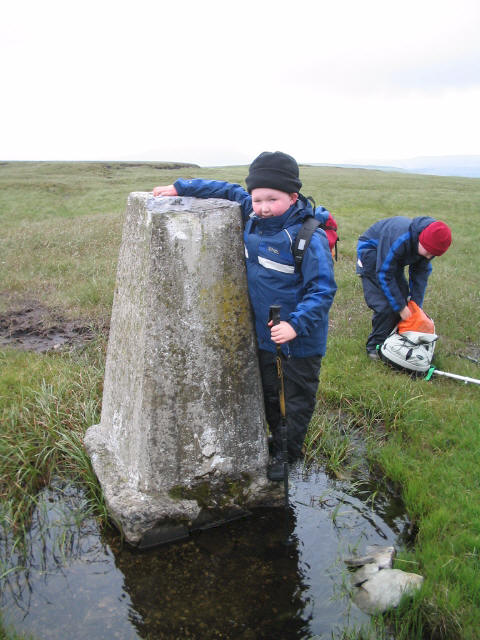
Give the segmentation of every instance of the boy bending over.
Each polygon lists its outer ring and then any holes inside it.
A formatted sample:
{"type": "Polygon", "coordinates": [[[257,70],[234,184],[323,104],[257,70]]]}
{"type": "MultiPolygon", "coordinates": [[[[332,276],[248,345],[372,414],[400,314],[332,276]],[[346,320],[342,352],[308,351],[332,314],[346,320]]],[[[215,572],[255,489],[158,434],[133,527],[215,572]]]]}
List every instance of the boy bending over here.
{"type": "Polygon", "coordinates": [[[366,342],[367,355],[373,359],[378,359],[377,345],[381,345],[396,326],[400,320],[406,320],[412,315],[407,305],[409,298],[422,308],[428,278],[432,270],[431,259],[444,253],[451,245],[451,230],[445,223],[429,217],[418,217],[411,219],[402,215],[377,221],[359,237],[357,248],[357,260],[356,273],[361,276],[365,300],[369,308],[373,310],[372,323],[372,330],[366,342]],[[408,265],[409,281],[405,278],[404,269],[408,265]]]}

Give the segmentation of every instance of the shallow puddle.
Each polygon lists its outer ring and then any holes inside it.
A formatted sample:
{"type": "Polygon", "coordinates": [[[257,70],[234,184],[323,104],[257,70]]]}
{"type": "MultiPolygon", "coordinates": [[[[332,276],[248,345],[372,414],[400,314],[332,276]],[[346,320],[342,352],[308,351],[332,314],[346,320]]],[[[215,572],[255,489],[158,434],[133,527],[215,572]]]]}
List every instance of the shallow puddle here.
{"type": "Polygon", "coordinates": [[[1,603],[5,623],[21,633],[31,633],[38,640],[163,639],[293,639],[308,638],[329,639],[339,636],[342,630],[358,627],[370,619],[351,603],[346,588],[349,576],[342,559],[355,550],[361,552],[367,544],[394,545],[398,550],[408,543],[409,523],[398,500],[387,487],[378,487],[372,479],[364,477],[353,481],[335,481],[318,470],[307,472],[299,465],[290,471],[290,510],[278,509],[256,511],[248,518],[192,535],[187,541],[141,552],[121,545],[117,535],[101,536],[93,518],[84,516],[85,506],[81,492],[73,487],[56,486],[43,492],[33,519],[27,558],[16,557],[7,551],[6,540],[2,541],[0,575],[4,573],[1,603]]]}

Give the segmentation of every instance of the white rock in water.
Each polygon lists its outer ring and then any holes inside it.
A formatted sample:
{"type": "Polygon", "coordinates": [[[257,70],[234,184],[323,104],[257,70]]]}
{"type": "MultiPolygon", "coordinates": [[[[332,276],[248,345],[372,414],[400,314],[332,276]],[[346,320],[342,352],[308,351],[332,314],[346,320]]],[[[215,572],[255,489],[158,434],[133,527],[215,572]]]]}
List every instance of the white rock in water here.
{"type": "Polygon", "coordinates": [[[352,586],[359,586],[366,581],[371,578],[374,574],[378,573],[379,569],[377,565],[373,563],[367,564],[361,567],[351,575],[351,582],[352,586]]]}
{"type": "Polygon", "coordinates": [[[395,554],[395,548],[392,546],[384,547],[377,545],[372,545],[366,547],[366,554],[363,556],[347,558],[344,561],[347,566],[354,567],[358,567],[370,564],[375,564],[379,569],[392,568],[393,559],[395,554]]]}
{"type": "Polygon", "coordinates": [[[422,575],[404,572],[396,569],[384,569],[379,571],[360,586],[354,589],[353,600],[358,607],[366,613],[371,614],[385,612],[387,609],[398,606],[403,595],[412,593],[421,587],[424,579],[422,575]]]}

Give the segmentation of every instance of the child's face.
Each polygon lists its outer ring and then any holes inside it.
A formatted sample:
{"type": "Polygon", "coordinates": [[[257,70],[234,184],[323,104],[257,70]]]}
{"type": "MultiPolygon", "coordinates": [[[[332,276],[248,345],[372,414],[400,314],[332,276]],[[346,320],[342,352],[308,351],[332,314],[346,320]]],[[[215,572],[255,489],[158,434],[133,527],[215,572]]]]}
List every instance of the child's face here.
{"type": "Polygon", "coordinates": [[[253,209],[256,215],[261,218],[266,218],[279,216],[286,212],[298,199],[298,193],[289,194],[278,190],[267,188],[256,188],[252,190],[252,203],[253,209]]]}
{"type": "Polygon", "coordinates": [[[418,244],[418,254],[430,260],[431,259],[435,256],[434,255],[426,250],[420,242],[418,244]]]}

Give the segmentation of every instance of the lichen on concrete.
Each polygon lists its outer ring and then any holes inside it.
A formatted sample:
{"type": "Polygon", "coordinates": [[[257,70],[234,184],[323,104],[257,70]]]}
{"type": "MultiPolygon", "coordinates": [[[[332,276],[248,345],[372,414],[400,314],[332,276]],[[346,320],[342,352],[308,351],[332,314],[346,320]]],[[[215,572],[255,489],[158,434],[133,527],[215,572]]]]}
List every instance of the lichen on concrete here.
{"type": "Polygon", "coordinates": [[[193,198],[155,198],[145,193],[132,193],[129,198],[121,246],[106,365],[101,423],[88,428],[85,442],[113,518],[123,530],[127,541],[136,544],[154,531],[168,532],[168,522],[184,531],[186,523],[205,522],[209,514],[221,520],[223,510],[281,503],[279,488],[266,480],[267,452],[264,411],[253,324],[248,297],[243,252],[241,212],[237,204],[222,200],[200,200],[193,198]]]}

